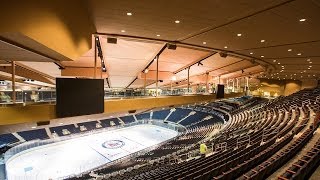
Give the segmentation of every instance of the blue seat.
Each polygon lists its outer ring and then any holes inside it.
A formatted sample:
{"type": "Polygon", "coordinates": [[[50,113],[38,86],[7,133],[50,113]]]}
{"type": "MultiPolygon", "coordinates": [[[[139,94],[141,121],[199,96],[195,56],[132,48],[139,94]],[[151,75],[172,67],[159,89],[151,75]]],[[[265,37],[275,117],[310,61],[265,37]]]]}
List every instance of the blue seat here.
{"type": "Polygon", "coordinates": [[[150,119],[150,114],[148,111],[147,113],[137,114],[135,115],[138,121],[139,120],[146,119],[150,119]]]}
{"type": "Polygon", "coordinates": [[[167,110],[154,111],[152,117],[152,119],[164,120],[168,115],[170,113],[170,109],[165,109],[167,110]]]}
{"type": "Polygon", "coordinates": [[[180,120],[189,114],[192,110],[188,109],[186,109],[176,108],[176,111],[175,111],[169,116],[167,120],[172,122],[176,122],[180,120]]]}
{"type": "Polygon", "coordinates": [[[0,146],[2,146],[13,143],[19,142],[19,138],[18,140],[13,134],[1,134],[0,137],[0,146]]]}
{"type": "Polygon", "coordinates": [[[26,131],[19,132],[17,133],[27,141],[38,139],[48,139],[49,137],[46,132],[45,129],[38,129],[34,130],[26,131]]]}
{"type": "Polygon", "coordinates": [[[128,116],[124,116],[119,118],[122,119],[126,124],[131,123],[135,121],[134,117],[132,115],[128,116]]]}
{"type": "Polygon", "coordinates": [[[183,125],[188,125],[192,123],[200,121],[204,118],[210,114],[202,112],[197,111],[195,114],[188,117],[186,119],[179,123],[183,125]]]}

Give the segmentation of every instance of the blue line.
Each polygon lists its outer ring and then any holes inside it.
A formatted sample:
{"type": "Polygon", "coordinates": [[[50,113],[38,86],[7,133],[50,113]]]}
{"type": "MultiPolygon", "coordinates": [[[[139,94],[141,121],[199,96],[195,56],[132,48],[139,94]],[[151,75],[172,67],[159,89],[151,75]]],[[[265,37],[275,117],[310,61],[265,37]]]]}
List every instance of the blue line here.
{"type": "Polygon", "coordinates": [[[147,147],[145,145],[141,144],[140,143],[135,141],[123,136],[120,137],[122,137],[136,143],[142,145],[140,146],[147,147]]]}
{"type": "Polygon", "coordinates": [[[101,153],[96,150],[90,146],[89,146],[91,149],[95,151],[102,156],[111,162],[113,161],[111,160],[105,156],[101,153]]]}

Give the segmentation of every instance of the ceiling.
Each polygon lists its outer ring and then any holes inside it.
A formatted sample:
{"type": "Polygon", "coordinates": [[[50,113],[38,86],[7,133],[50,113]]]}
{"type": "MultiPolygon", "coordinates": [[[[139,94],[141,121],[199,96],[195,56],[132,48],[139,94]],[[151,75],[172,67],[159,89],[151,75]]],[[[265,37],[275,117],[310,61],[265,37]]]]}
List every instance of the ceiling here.
{"type": "MultiPolygon", "coordinates": [[[[156,77],[154,73],[158,67],[160,73],[158,86],[164,86],[187,79],[189,66],[190,81],[192,85],[206,82],[205,74],[209,75],[209,82],[217,82],[218,76],[224,80],[249,76],[254,78],[258,77],[273,79],[319,79],[320,73],[320,26],[317,22],[320,15],[320,0],[241,0],[234,1],[212,0],[203,0],[193,1],[171,0],[152,1],[146,0],[135,1],[127,0],[118,1],[104,0],[89,0],[88,7],[92,20],[96,27],[96,35],[98,35],[107,69],[107,77],[112,88],[142,88],[146,83],[148,87],[156,87],[156,77]],[[117,44],[107,43],[107,37],[117,37],[117,44]],[[177,44],[176,50],[165,48],[166,43],[177,44]],[[149,71],[145,81],[142,73],[147,67],[149,71]],[[225,58],[220,56],[221,52],[228,54],[225,58]],[[155,60],[156,54],[160,54],[159,58],[155,60]]],[[[26,50],[6,42],[0,42],[0,60],[0,64],[6,64],[7,60],[30,61],[22,64],[51,77],[61,77],[61,71],[55,63],[58,58],[64,68],[94,68],[94,47],[74,62],[58,55],[53,56],[51,51],[42,49],[40,53],[26,50]]],[[[19,43],[31,48],[39,47],[19,35],[19,43]]],[[[6,34],[5,38],[14,40],[16,36],[6,34]]],[[[102,67],[99,58],[97,67],[102,67]]]]}

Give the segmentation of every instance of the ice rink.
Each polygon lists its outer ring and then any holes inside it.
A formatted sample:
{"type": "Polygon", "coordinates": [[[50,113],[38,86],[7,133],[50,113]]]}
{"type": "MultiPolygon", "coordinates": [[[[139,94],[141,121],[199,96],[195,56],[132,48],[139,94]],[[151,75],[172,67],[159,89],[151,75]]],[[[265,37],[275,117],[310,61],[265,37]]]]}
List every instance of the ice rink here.
{"type": "Polygon", "coordinates": [[[167,140],[174,137],[178,134],[176,131],[153,125],[137,125],[130,127],[124,128],[76,138],[52,144],[42,146],[26,150],[14,156],[7,161],[6,168],[8,180],[39,180],[58,179],[67,176],[80,173],[91,169],[128,155],[167,140]]]}

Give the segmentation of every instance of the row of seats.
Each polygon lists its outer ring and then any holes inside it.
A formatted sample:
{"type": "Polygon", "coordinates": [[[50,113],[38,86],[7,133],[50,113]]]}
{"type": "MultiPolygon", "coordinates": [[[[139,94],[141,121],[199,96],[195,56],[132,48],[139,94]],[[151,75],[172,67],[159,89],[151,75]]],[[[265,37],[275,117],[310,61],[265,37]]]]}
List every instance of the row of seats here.
{"type": "MultiPolygon", "coordinates": [[[[233,112],[231,119],[225,127],[214,137],[205,141],[208,147],[212,146],[213,150],[213,154],[203,158],[199,158],[187,161],[159,163],[145,165],[140,168],[128,170],[124,173],[116,174],[112,176],[106,175],[109,179],[224,179],[247,178],[253,178],[262,179],[267,177],[280,166],[294,156],[308,141],[312,136],[312,129],[307,128],[310,116],[309,110],[318,108],[315,104],[320,103],[315,101],[316,97],[320,94],[318,89],[302,91],[287,97],[283,97],[269,102],[263,99],[251,99],[247,100],[248,104],[244,104],[233,112]],[[303,136],[293,141],[293,137],[301,131],[303,136]],[[304,102],[311,98],[315,99],[307,103],[304,102]],[[289,144],[288,148],[281,150],[288,145],[289,144]],[[275,154],[279,155],[277,157],[273,156],[275,154]],[[273,165],[267,166],[271,163],[273,165]]],[[[183,152],[182,148],[176,152],[183,152]]],[[[156,152],[162,155],[161,152],[156,152]]]]}

